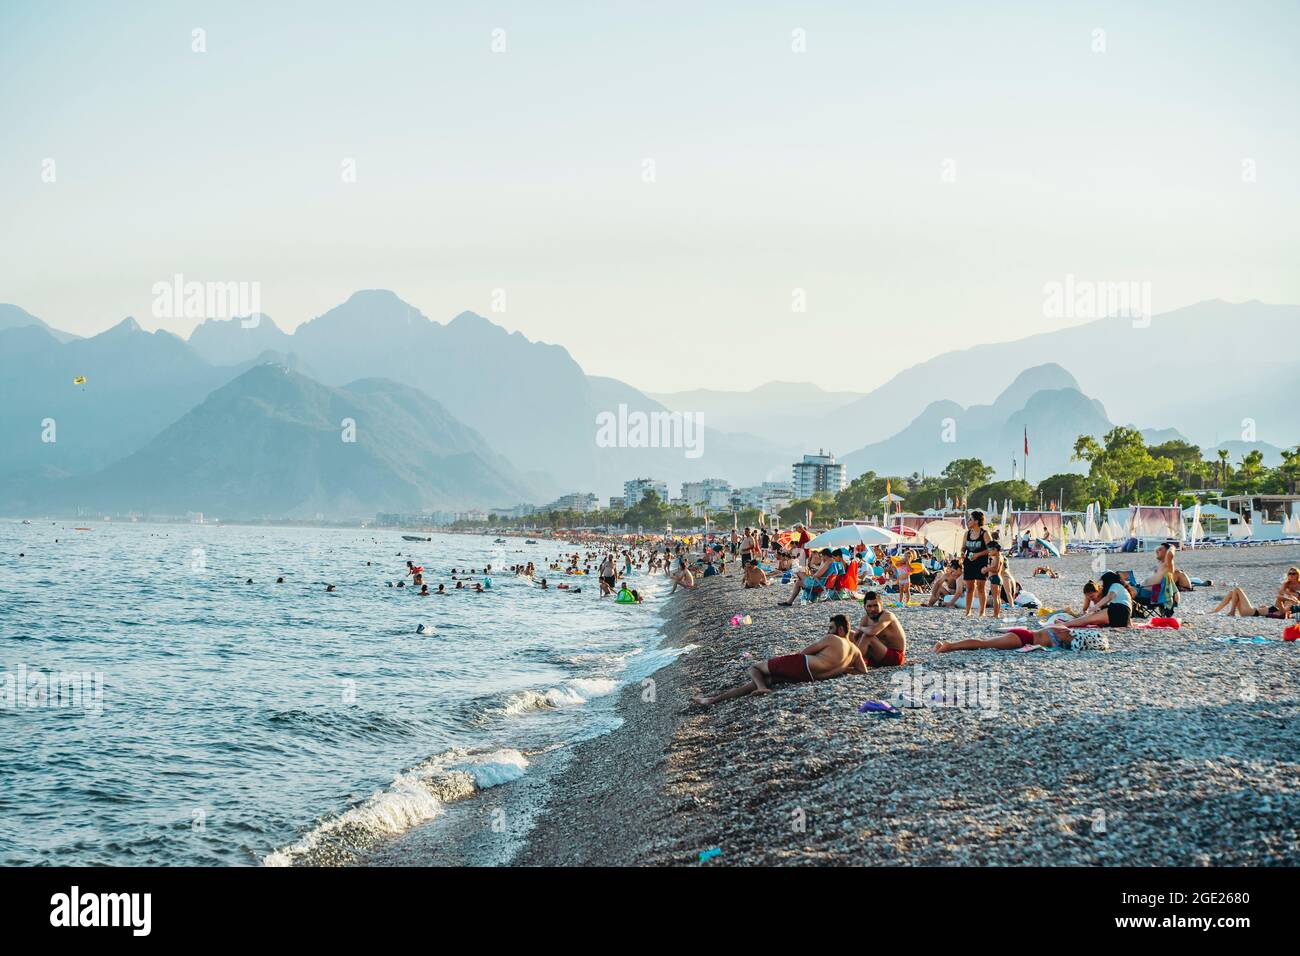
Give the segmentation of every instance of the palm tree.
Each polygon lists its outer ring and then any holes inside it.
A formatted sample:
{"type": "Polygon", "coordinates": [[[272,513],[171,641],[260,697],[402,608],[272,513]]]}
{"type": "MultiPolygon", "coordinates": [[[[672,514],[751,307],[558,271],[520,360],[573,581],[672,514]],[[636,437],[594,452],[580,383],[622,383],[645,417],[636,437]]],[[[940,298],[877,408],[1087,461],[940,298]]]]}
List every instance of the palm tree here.
{"type": "Polygon", "coordinates": [[[1226,449],[1219,449],[1217,453],[1220,463],[1220,488],[1226,487],[1228,468],[1228,461],[1231,453],[1226,449]]]}

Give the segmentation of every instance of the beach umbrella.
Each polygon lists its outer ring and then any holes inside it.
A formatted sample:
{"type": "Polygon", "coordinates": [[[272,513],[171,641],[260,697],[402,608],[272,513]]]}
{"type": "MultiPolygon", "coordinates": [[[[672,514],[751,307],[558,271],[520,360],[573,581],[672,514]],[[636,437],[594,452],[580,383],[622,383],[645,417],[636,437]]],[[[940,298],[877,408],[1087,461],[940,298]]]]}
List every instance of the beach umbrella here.
{"type": "Polygon", "coordinates": [[[1043,548],[1056,557],[1060,557],[1061,553],[1058,547],[1052,542],[1040,537],[1036,537],[1035,540],[1039,546],[1043,548]]]}
{"type": "Polygon", "coordinates": [[[846,548],[854,548],[860,544],[867,546],[896,544],[902,541],[903,537],[888,529],[879,526],[851,524],[832,529],[813,538],[806,546],[807,550],[846,548]]]}
{"type": "Polygon", "coordinates": [[[929,543],[949,554],[957,554],[961,548],[961,540],[966,532],[960,525],[947,521],[933,521],[924,525],[920,530],[921,536],[929,543]]]}

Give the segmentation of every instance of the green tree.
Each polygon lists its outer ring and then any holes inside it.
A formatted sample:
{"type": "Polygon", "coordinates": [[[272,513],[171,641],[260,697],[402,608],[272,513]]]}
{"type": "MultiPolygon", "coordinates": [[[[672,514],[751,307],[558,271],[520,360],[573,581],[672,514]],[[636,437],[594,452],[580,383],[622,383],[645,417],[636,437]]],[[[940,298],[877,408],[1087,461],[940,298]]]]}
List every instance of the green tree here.
{"type": "Polygon", "coordinates": [[[989,483],[995,475],[995,470],[976,458],[956,459],[949,463],[940,476],[944,485],[960,490],[962,499],[971,500],[971,490],[989,483]]]}
{"type": "Polygon", "coordinates": [[[1094,500],[1091,484],[1089,477],[1073,473],[1061,473],[1049,477],[1040,482],[1035,489],[1035,500],[1056,501],[1061,510],[1081,511],[1086,509],[1087,505],[1094,500]]]}
{"type": "Polygon", "coordinates": [[[669,508],[654,490],[647,490],[640,499],[622,515],[622,523],[634,527],[657,529],[665,526],[668,522],[669,508]]]}
{"type": "Polygon", "coordinates": [[[973,506],[979,508],[986,506],[989,499],[993,500],[997,506],[1008,499],[1014,509],[1022,509],[1037,506],[1037,495],[1035,489],[1022,479],[1017,479],[1012,481],[1000,481],[982,485],[971,492],[970,499],[973,506]]]}
{"type": "Polygon", "coordinates": [[[1104,446],[1091,436],[1079,436],[1074,447],[1074,459],[1089,462],[1091,478],[1114,484],[1115,500],[1122,505],[1132,502],[1134,485],[1140,479],[1173,472],[1173,462],[1167,457],[1156,458],[1151,455],[1139,430],[1117,425],[1104,437],[1104,446]]]}

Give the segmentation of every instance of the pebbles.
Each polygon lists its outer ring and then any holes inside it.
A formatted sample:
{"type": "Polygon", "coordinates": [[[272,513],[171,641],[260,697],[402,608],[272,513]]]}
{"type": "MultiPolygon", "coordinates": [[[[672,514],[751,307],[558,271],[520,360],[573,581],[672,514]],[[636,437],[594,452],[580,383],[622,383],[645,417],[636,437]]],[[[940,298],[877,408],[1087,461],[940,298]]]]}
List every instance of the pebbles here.
{"type": "MultiPolygon", "coordinates": [[[[933,654],[939,639],[990,636],[998,626],[950,610],[900,609],[909,640],[906,666],[809,685],[790,685],[700,711],[688,706],[690,694],[729,686],[744,677],[736,661],[798,651],[822,635],[832,613],[860,616],[860,607],[845,601],[779,608],[785,589],[741,590],[738,576],[705,578],[698,589],[672,598],[666,641],[699,646],[656,675],[654,702],[630,687],[619,703],[626,724],[615,733],[587,743],[557,783],[557,794],[518,862],[619,864],[1202,865],[1297,865],[1300,856],[1300,645],[1224,646],[1209,637],[1229,635],[1281,637],[1281,621],[1200,616],[1228,590],[1218,586],[1182,596],[1181,631],[1112,631],[1110,652],[988,651],[933,654]],[[858,714],[858,705],[930,681],[964,689],[964,705],[907,709],[900,720],[858,714]],[[702,864],[698,852],[716,845],[723,854],[702,864]],[[730,626],[735,614],[752,616],[752,625],[730,626]]],[[[1287,566],[1300,562],[1300,547],[1185,552],[1178,563],[1194,576],[1239,581],[1256,604],[1269,604],[1287,566]]],[[[1082,582],[1096,573],[1086,556],[1052,560],[1061,580],[1027,579],[1036,562],[1013,561],[1012,568],[1048,607],[1079,606],[1082,582]]],[[[1110,566],[1146,573],[1151,555],[1111,555],[1110,566]]]]}

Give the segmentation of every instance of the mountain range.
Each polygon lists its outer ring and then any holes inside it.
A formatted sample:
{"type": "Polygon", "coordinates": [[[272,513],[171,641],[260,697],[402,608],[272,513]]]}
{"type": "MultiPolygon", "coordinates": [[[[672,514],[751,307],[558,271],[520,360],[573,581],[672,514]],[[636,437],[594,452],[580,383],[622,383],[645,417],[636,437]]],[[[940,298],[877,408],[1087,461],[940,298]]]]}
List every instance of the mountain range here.
{"type": "Polygon", "coordinates": [[[1151,442],[1187,434],[1212,449],[1223,437],[1234,458],[1257,447],[1271,464],[1296,439],[1287,406],[1300,366],[1276,347],[1300,317],[1298,307],[1208,302],[1154,318],[1145,329],[1114,318],[1026,339],[942,354],[867,392],[775,381],[746,393],[711,390],[648,395],[617,379],[587,375],[563,347],[529,340],[469,311],[437,323],[389,291],[368,289],[288,334],[267,315],[202,322],[186,340],[165,331],[146,332],[131,318],[86,339],[61,332],[17,306],[0,305],[0,511],[80,506],[99,508],[176,509],[256,516],[371,515],[376,511],[549,501],[561,492],[584,490],[616,495],[627,478],[654,477],[670,484],[719,476],[739,486],[789,478],[789,463],[817,446],[839,451],[851,477],[869,468],[879,473],[939,472],[954,457],[980,457],[1007,478],[1029,429],[1031,479],[1083,467],[1068,460],[1077,434],[1103,435],[1113,421],[1139,423],[1151,442]],[[694,455],[682,447],[604,447],[598,440],[597,417],[621,411],[698,414],[705,424],[694,455]],[[341,417],[359,422],[357,448],[335,448],[341,417]],[[1239,441],[1249,423],[1261,440],[1239,441]]]}
{"type": "Polygon", "coordinates": [[[362,379],[339,389],[325,386],[283,366],[262,363],[225,384],[135,452],[101,470],[55,485],[52,505],[63,508],[179,514],[194,511],[215,512],[225,518],[370,517],[378,511],[414,512],[522,501],[530,495],[526,482],[511,463],[493,451],[478,433],[452,418],[437,402],[411,388],[385,379],[362,379]]]}

